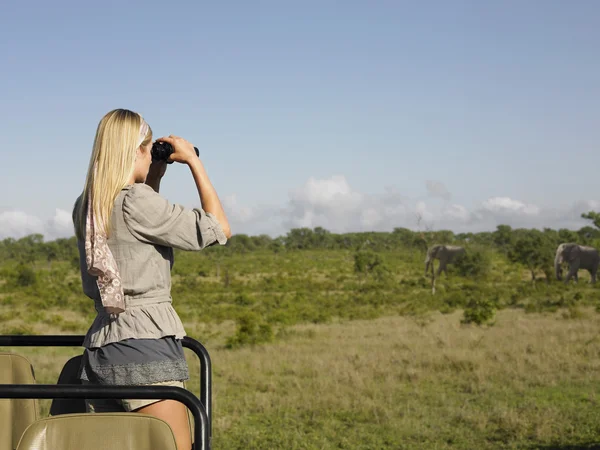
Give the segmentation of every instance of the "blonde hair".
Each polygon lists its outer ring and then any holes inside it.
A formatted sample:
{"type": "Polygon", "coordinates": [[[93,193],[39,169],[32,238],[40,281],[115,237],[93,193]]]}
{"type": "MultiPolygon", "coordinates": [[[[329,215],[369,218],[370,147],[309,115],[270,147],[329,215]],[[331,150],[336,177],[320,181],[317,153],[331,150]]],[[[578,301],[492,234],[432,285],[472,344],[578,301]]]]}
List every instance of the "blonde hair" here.
{"type": "MultiPolygon", "coordinates": [[[[79,239],[83,240],[85,236],[85,226],[88,201],[91,194],[94,225],[97,231],[109,235],[111,218],[114,202],[120,191],[126,186],[134,171],[137,147],[140,137],[140,128],[143,118],[137,113],[124,109],[115,109],[106,114],[98,125],[89,164],[83,192],[75,204],[73,212],[73,220],[76,234],[79,239]]],[[[148,126],[148,131],[140,146],[146,146],[152,139],[152,130],[148,126]]]]}

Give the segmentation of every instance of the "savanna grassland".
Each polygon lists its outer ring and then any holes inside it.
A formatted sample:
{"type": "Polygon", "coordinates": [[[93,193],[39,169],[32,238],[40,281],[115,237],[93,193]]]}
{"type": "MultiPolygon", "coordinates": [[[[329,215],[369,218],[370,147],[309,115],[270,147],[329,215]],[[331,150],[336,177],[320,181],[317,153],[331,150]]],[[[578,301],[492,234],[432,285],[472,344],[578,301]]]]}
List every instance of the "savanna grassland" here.
{"type": "MultiPolygon", "coordinates": [[[[225,248],[211,248],[199,253],[176,252],[172,289],[174,304],[190,335],[204,343],[212,355],[214,379],[213,439],[215,449],[494,449],[499,448],[548,449],[600,448],[600,287],[588,284],[589,275],[581,270],[579,283],[566,285],[555,280],[552,271],[553,252],[558,242],[573,241],[595,246],[600,236],[594,227],[580,230],[515,230],[500,227],[495,232],[464,235],[441,232],[416,233],[400,228],[391,233],[360,233],[336,235],[321,229],[294,230],[282,238],[234,236],[225,248]],[[434,243],[450,243],[467,246],[467,255],[438,280],[436,293],[432,296],[430,279],[424,275],[425,248],[434,243]]],[[[84,334],[94,316],[93,302],[82,295],[73,239],[44,242],[39,235],[0,242],[0,334],[84,334]]],[[[48,348],[6,349],[27,355],[34,365],[39,383],[54,383],[63,363],[82,349],[48,348]]],[[[187,386],[197,393],[197,360],[188,352],[193,378],[187,386]]],[[[41,401],[41,414],[47,414],[48,402],[41,401]]]]}

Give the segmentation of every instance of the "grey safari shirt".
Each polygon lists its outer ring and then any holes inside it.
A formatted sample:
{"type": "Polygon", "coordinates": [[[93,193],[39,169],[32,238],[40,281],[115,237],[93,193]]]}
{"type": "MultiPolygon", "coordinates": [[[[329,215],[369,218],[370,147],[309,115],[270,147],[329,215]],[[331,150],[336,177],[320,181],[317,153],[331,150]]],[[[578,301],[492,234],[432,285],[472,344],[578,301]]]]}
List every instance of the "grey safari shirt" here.
{"type": "Polygon", "coordinates": [[[87,272],[84,246],[84,242],[78,241],[83,292],[94,301],[97,315],[86,335],[83,345],[88,349],[131,338],[141,339],[174,336],[179,339],[186,335],[182,322],[172,306],[171,290],[171,270],[174,261],[173,248],[192,251],[197,251],[217,243],[223,246],[228,240],[215,216],[199,208],[187,209],[179,205],[170,203],[146,184],[138,183],[124,187],[116,198],[111,218],[111,232],[107,243],[116,261],[121,277],[125,302],[125,311],[117,316],[112,316],[104,311],[95,278],[87,272]]]}

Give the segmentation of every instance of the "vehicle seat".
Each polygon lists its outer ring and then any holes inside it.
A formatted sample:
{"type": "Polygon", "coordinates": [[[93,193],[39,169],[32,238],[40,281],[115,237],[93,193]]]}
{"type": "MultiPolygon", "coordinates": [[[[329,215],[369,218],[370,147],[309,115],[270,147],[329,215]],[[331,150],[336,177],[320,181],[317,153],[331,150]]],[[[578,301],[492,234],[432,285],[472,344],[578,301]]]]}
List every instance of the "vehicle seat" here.
{"type": "Polygon", "coordinates": [[[108,450],[152,450],[156,449],[167,450],[177,450],[175,438],[171,428],[165,421],[149,415],[126,413],[85,413],[81,414],[64,414],[39,420],[30,425],[25,431],[15,450],[108,450]]]}
{"type": "MultiPolygon", "coordinates": [[[[0,399],[0,441],[0,450],[14,450],[25,429],[38,418],[38,403],[36,399],[0,399]]],[[[0,352],[0,384],[36,384],[33,367],[28,359],[18,354],[0,352]]]]}

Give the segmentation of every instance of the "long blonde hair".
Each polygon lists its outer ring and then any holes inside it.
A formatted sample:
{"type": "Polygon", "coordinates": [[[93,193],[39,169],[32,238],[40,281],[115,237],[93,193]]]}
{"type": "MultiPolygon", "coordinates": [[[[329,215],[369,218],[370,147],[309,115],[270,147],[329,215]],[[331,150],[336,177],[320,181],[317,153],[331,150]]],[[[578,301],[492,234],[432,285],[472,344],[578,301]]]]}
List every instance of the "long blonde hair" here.
{"type": "MultiPolygon", "coordinates": [[[[74,205],[73,220],[76,234],[79,239],[83,240],[85,236],[85,225],[88,201],[91,195],[94,225],[97,231],[104,233],[108,236],[110,232],[111,217],[115,199],[121,190],[126,186],[134,171],[135,167],[136,152],[140,136],[140,126],[143,119],[138,113],[124,109],[115,109],[106,114],[98,125],[89,164],[83,192],[74,205]]],[[[148,126],[148,131],[141,145],[146,146],[152,139],[152,130],[148,126]]]]}

